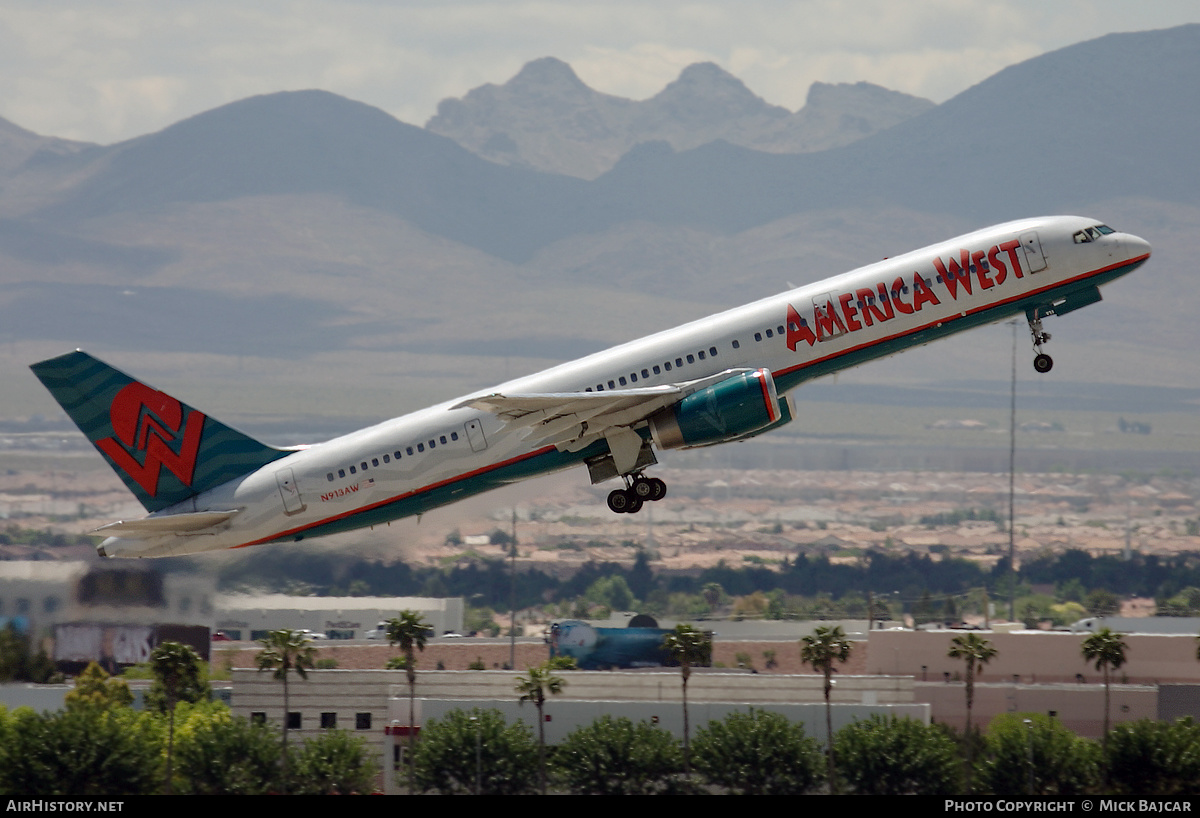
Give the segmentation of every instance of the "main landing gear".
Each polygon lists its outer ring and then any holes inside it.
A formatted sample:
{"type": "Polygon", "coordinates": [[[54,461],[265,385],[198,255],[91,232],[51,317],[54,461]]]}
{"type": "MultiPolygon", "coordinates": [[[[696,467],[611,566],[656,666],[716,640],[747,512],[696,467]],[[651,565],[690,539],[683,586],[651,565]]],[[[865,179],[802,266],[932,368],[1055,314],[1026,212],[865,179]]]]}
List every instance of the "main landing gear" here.
{"type": "Polygon", "coordinates": [[[1034,348],[1036,353],[1033,364],[1036,371],[1042,374],[1049,372],[1053,365],[1053,360],[1049,355],[1042,352],[1042,344],[1046,343],[1051,339],[1051,335],[1043,330],[1041,317],[1039,311],[1035,309],[1027,312],[1027,318],[1034,348]]]}
{"type": "Polygon", "coordinates": [[[667,493],[667,486],[663,480],[656,478],[648,478],[639,474],[625,476],[626,488],[614,490],[608,495],[607,502],[609,509],[616,513],[636,513],[641,510],[645,502],[653,502],[663,499],[667,493]]]}

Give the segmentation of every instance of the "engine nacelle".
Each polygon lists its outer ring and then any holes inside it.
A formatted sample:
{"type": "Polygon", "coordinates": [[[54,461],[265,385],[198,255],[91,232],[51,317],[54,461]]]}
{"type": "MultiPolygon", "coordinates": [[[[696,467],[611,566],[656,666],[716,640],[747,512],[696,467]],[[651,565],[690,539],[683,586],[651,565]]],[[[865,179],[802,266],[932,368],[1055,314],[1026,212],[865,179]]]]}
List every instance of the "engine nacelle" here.
{"type": "Polygon", "coordinates": [[[690,395],[678,403],[655,414],[648,420],[653,442],[661,449],[696,447],[710,445],[749,437],[790,420],[791,411],[784,412],[786,404],[780,401],[770,370],[764,368],[751,372],[740,373],[690,395]]]}

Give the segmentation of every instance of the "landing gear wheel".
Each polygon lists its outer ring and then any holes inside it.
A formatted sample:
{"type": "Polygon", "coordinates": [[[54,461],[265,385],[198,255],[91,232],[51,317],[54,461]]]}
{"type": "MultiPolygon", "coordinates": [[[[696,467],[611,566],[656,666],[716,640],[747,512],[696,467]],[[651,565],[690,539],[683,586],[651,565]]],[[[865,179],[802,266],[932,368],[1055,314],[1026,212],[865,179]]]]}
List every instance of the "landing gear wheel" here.
{"type": "Polygon", "coordinates": [[[1043,353],[1036,356],[1033,363],[1036,371],[1043,374],[1049,372],[1053,366],[1053,359],[1048,355],[1043,353]]]}
{"type": "Polygon", "coordinates": [[[622,489],[611,491],[607,498],[607,504],[611,511],[618,513],[625,513],[629,511],[631,497],[629,493],[622,489]]]}
{"type": "Polygon", "coordinates": [[[630,489],[636,496],[644,501],[654,499],[653,495],[655,491],[653,484],[653,480],[639,475],[633,482],[630,489]]]}
{"type": "Polygon", "coordinates": [[[633,495],[625,512],[631,514],[636,514],[642,509],[644,502],[640,497],[633,495]]]}
{"type": "Polygon", "coordinates": [[[650,478],[649,481],[653,489],[652,494],[647,498],[651,501],[658,501],[664,498],[667,493],[667,487],[664,481],[658,478],[650,478]]]}

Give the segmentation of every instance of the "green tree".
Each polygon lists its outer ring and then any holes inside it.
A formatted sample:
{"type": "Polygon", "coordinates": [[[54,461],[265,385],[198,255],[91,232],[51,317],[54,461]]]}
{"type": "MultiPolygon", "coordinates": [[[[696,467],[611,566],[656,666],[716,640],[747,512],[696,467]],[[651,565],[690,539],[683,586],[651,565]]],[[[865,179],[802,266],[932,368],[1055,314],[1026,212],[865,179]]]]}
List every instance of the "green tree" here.
{"type": "Polygon", "coordinates": [[[127,683],[121,679],[113,678],[95,662],[91,662],[75,680],[75,687],[65,695],[65,704],[68,710],[88,709],[107,710],[113,708],[122,708],[132,706],[133,696],[127,683]]]}
{"type": "Polygon", "coordinates": [[[997,796],[1075,796],[1093,791],[1100,783],[1100,750],[1093,742],[1078,737],[1056,720],[1041,714],[1002,714],[994,719],[988,727],[985,743],[985,757],[977,764],[976,779],[985,791],[997,796]]]}
{"type": "Polygon", "coordinates": [[[217,703],[205,703],[197,706],[185,718],[182,712],[177,761],[177,791],[183,794],[212,795],[260,795],[280,791],[283,783],[280,777],[281,745],[276,734],[268,725],[232,715],[227,708],[217,703]]]}
{"type": "Polygon", "coordinates": [[[306,740],[294,761],[291,793],[303,795],[360,794],[372,792],[378,766],[364,739],[342,730],[330,730],[306,740]]]}
{"type": "Polygon", "coordinates": [[[777,713],[751,709],[748,713],[732,712],[723,721],[712,721],[698,732],[693,746],[695,766],[709,784],[723,788],[729,793],[747,795],[797,795],[810,791],[820,779],[823,763],[821,751],[816,740],[806,735],[802,726],[777,713]]]}
{"type": "Polygon", "coordinates": [[[852,647],[839,625],[832,627],[819,627],[810,635],[803,638],[801,642],[801,659],[824,677],[824,694],[826,709],[826,749],[828,765],[828,779],[831,792],[837,793],[836,752],[833,739],[831,701],[831,694],[833,685],[832,674],[836,672],[835,662],[843,664],[848,660],[852,647]]]}
{"type": "Polygon", "coordinates": [[[687,687],[693,665],[707,665],[711,660],[712,644],[710,636],[688,624],[681,623],[663,637],[663,650],[668,656],[670,661],[678,665],[681,671],[684,732],[683,746],[685,775],[690,775],[690,731],[687,695],[687,687]]]}
{"type": "Polygon", "coordinates": [[[40,646],[35,653],[29,635],[18,630],[15,624],[10,621],[0,631],[0,682],[24,682],[43,684],[61,676],[57,673],[53,661],[40,646]]]}
{"type": "Polygon", "coordinates": [[[404,657],[404,668],[408,682],[410,711],[406,760],[408,787],[410,794],[414,791],[415,783],[413,777],[411,760],[414,751],[415,711],[416,651],[423,652],[427,639],[432,635],[433,629],[418,612],[411,610],[400,611],[399,617],[389,620],[386,627],[386,632],[391,646],[399,645],[404,657]]]}
{"type": "Polygon", "coordinates": [[[557,695],[565,688],[566,683],[561,677],[555,676],[547,665],[529,668],[525,674],[518,677],[514,691],[520,694],[519,703],[531,702],[535,705],[538,715],[538,735],[539,773],[541,792],[545,794],[547,785],[546,777],[544,724],[544,707],[547,695],[557,695]]]}
{"type": "Polygon", "coordinates": [[[1105,768],[1108,772],[1109,786],[1114,794],[1171,796],[1200,794],[1200,726],[1189,717],[1173,723],[1145,719],[1116,725],[1111,732],[1105,751],[1105,768]]]}
{"type": "Polygon", "coordinates": [[[886,718],[876,715],[865,721],[857,721],[839,730],[835,739],[841,772],[850,793],[868,795],[954,795],[960,792],[961,766],[956,742],[944,730],[909,719],[886,718]]]}
{"type": "Polygon", "coordinates": [[[538,779],[538,754],[531,728],[520,720],[510,725],[499,711],[475,709],[469,711],[451,710],[441,719],[431,719],[426,723],[413,760],[418,791],[435,791],[446,796],[475,793],[487,795],[526,795],[535,793],[538,779]]]}
{"type": "Polygon", "coordinates": [[[163,701],[161,709],[166,712],[168,720],[167,758],[165,776],[165,793],[172,794],[175,711],[177,703],[187,695],[189,701],[196,701],[203,689],[200,658],[190,646],[168,641],[162,643],[152,652],[150,662],[156,685],[160,688],[163,701]]]}
{"type": "Polygon", "coordinates": [[[156,793],[160,779],[161,734],[149,713],[137,713],[126,707],[106,707],[90,702],[53,713],[38,714],[27,708],[20,708],[11,715],[0,755],[0,792],[20,796],[113,797],[156,793]]]}
{"type": "Polygon", "coordinates": [[[682,753],[678,742],[667,732],[645,721],[634,723],[628,718],[605,715],[588,725],[575,729],[557,747],[554,754],[555,764],[572,794],[587,795],[647,795],[664,794],[670,791],[672,777],[682,770],[682,753]]]}
{"type": "Polygon", "coordinates": [[[1082,654],[1086,661],[1094,662],[1095,669],[1103,671],[1105,695],[1102,743],[1106,744],[1109,730],[1111,671],[1118,669],[1125,664],[1128,647],[1122,638],[1123,634],[1116,633],[1105,627],[1085,639],[1082,645],[1082,654]]]}
{"type": "Polygon", "coordinates": [[[967,714],[964,740],[967,757],[967,792],[972,790],[972,778],[974,739],[972,732],[972,717],[974,697],[974,686],[977,670],[981,672],[984,665],[997,655],[997,651],[989,641],[974,633],[953,637],[948,655],[950,658],[963,659],[966,664],[965,681],[966,706],[967,714]]]}
{"type": "Polygon", "coordinates": [[[307,679],[306,669],[313,669],[316,653],[309,639],[299,632],[288,629],[270,631],[265,638],[258,640],[263,649],[256,656],[257,671],[272,670],[274,679],[282,681],[283,689],[282,760],[284,782],[288,780],[288,738],[290,714],[289,685],[290,672],[294,669],[301,679],[307,679]]]}

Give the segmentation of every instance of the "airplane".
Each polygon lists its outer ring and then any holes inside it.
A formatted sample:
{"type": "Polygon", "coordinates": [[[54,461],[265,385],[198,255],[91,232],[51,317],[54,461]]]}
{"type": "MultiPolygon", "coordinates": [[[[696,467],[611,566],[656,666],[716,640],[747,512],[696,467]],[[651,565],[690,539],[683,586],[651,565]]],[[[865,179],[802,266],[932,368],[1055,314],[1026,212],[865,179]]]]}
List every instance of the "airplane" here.
{"type": "Polygon", "coordinates": [[[78,350],[31,366],[32,370],[150,513],[144,518],[115,521],[96,530],[109,536],[97,548],[102,557],[159,557],[301,540],[378,525],[424,512],[520,480],[585,464],[592,483],[620,480],[606,500],[613,513],[634,513],[667,495],[666,483],[645,471],[657,463],[656,451],[746,440],[792,421],[795,414],[788,392],[811,380],[956,333],[1023,314],[1028,322],[1038,373],[1051,370],[1043,318],[1067,314],[1101,300],[1099,287],[1140,267],[1151,255],[1148,242],[1086,217],[1058,216],[1009,221],[627,343],[315,445],[283,448],[268,446],[78,350]]]}

